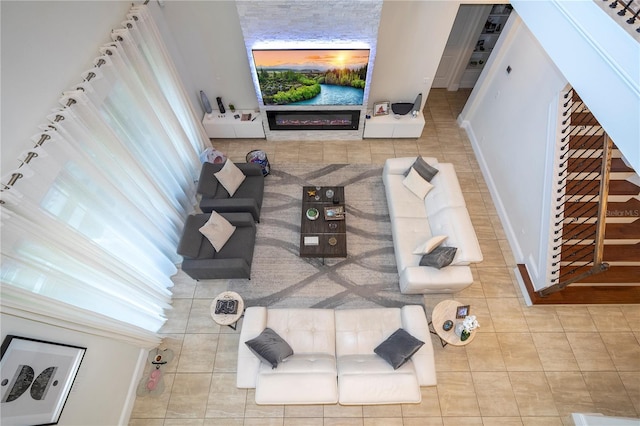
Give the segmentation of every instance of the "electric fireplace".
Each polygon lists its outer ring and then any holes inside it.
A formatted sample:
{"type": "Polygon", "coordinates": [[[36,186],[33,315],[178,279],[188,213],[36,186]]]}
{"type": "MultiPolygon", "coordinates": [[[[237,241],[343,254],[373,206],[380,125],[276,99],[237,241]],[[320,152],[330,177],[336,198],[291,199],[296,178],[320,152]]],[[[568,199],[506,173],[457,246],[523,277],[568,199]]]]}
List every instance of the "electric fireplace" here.
{"type": "Polygon", "coordinates": [[[360,110],[285,110],[281,111],[275,110],[266,111],[270,130],[357,130],[359,126],[360,114],[360,110]]]}

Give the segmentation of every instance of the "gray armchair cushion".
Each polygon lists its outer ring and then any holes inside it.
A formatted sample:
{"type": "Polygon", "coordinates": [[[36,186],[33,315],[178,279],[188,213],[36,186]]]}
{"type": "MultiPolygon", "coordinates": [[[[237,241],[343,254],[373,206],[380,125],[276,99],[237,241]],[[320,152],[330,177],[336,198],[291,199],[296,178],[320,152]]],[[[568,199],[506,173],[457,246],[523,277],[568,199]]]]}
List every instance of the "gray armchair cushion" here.
{"type": "Polygon", "coordinates": [[[214,174],[222,168],[222,164],[215,164],[207,162],[203,164],[198,184],[197,191],[201,196],[200,208],[203,212],[208,213],[214,210],[220,213],[225,212],[247,212],[251,213],[255,221],[259,221],[260,212],[264,195],[264,178],[261,167],[257,164],[251,163],[234,163],[246,176],[245,180],[236,191],[233,197],[230,197],[228,192],[218,181],[214,174]]]}
{"type": "Polygon", "coordinates": [[[251,267],[255,244],[256,227],[253,217],[248,213],[219,213],[237,228],[235,232],[220,251],[216,252],[209,240],[200,233],[199,229],[208,219],[211,214],[198,214],[189,216],[186,220],[182,236],[177,249],[177,253],[183,256],[182,270],[194,279],[243,278],[250,278],[251,267]]]}

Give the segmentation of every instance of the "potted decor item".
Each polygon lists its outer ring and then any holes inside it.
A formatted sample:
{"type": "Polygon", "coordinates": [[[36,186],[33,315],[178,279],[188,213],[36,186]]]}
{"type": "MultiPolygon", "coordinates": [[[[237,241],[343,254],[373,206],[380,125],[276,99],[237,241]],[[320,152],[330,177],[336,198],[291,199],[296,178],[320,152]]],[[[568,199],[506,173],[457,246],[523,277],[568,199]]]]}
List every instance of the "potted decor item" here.
{"type": "Polygon", "coordinates": [[[469,315],[471,316],[466,316],[462,322],[457,322],[454,330],[455,334],[459,336],[461,341],[466,341],[470,336],[472,331],[479,327],[479,324],[477,320],[475,315],[469,315]]]}

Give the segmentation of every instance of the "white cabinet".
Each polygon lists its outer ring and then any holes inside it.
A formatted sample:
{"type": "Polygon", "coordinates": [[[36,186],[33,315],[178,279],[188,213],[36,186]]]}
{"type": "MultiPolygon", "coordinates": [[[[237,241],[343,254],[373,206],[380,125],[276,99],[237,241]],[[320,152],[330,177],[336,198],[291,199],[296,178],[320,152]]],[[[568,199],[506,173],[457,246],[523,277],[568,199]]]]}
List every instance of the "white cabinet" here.
{"type": "Polygon", "coordinates": [[[387,115],[379,116],[373,116],[365,121],[364,138],[420,138],[425,124],[425,120],[421,111],[415,118],[409,113],[402,116],[387,115]]]}
{"type": "Polygon", "coordinates": [[[244,111],[232,113],[228,111],[224,114],[220,114],[219,111],[214,110],[211,114],[205,114],[202,122],[205,130],[209,138],[265,138],[265,134],[261,114],[249,111],[244,111]],[[247,120],[242,120],[243,114],[251,114],[251,118],[247,120]],[[236,114],[239,118],[234,118],[236,114]]]}

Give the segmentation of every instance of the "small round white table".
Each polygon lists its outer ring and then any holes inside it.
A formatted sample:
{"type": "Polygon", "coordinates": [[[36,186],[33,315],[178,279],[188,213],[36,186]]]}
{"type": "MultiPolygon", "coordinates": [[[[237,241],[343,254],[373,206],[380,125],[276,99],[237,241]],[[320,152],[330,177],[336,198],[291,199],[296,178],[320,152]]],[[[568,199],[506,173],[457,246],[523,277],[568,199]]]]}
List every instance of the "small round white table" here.
{"type": "Polygon", "coordinates": [[[456,346],[463,346],[469,344],[474,338],[476,333],[473,330],[465,342],[461,340],[459,336],[455,334],[454,330],[456,321],[462,321],[462,319],[456,319],[456,313],[457,307],[462,305],[460,303],[454,300],[444,300],[435,306],[432,313],[430,325],[432,334],[436,334],[440,339],[443,347],[449,344],[456,346]],[[450,320],[454,323],[454,327],[447,331],[443,330],[443,325],[446,320],[450,320]]]}
{"type": "Polygon", "coordinates": [[[236,330],[237,323],[244,313],[244,302],[242,298],[238,293],[230,291],[225,291],[217,296],[212,302],[210,308],[210,313],[213,320],[218,324],[228,326],[234,330],[236,330]],[[236,300],[238,303],[237,309],[235,314],[231,314],[215,313],[216,307],[219,300],[236,300]]]}

